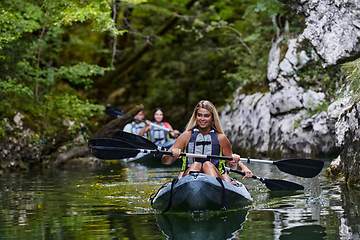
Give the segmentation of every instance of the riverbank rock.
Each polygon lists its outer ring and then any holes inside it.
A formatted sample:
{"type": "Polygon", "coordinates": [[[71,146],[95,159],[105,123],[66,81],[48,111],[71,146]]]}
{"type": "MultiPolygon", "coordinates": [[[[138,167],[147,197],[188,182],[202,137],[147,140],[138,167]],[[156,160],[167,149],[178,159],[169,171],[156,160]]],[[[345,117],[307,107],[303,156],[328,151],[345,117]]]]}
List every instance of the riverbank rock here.
{"type": "MultiPolygon", "coordinates": [[[[336,142],[335,123],[341,111],[339,109],[340,105],[336,103],[331,104],[327,111],[322,111],[314,114],[314,110],[326,101],[326,93],[303,88],[298,85],[299,76],[296,74],[296,70],[301,69],[308,61],[312,60],[300,47],[305,38],[300,34],[297,38],[287,40],[287,51],[284,58],[280,60],[280,51],[277,50],[282,41],[275,41],[270,52],[268,68],[269,92],[263,93],[258,92],[250,95],[242,94],[240,89],[234,94],[232,103],[228,104],[220,114],[220,119],[225,133],[229,138],[235,151],[249,154],[273,156],[321,156],[336,155],[339,151],[336,142]]],[[[278,37],[285,40],[284,36],[278,37]]]]}
{"type": "MultiPolygon", "coordinates": [[[[89,162],[88,166],[99,166],[104,165],[103,160],[96,159],[91,155],[87,145],[87,140],[82,134],[72,135],[70,127],[75,123],[69,120],[63,122],[63,129],[59,129],[56,136],[52,136],[42,137],[28,127],[24,123],[25,116],[18,112],[12,119],[3,119],[6,121],[5,130],[5,136],[1,138],[0,145],[0,174],[4,171],[10,171],[27,170],[33,168],[48,168],[52,167],[57,168],[63,168],[67,165],[85,165],[86,160],[89,162]]],[[[124,128],[125,124],[132,121],[137,112],[143,109],[143,105],[138,105],[121,117],[113,119],[102,127],[94,136],[94,138],[106,138],[110,137],[117,131],[124,128]]]]}
{"type": "MultiPolygon", "coordinates": [[[[322,61],[324,67],[331,67],[342,63],[351,61],[360,57],[360,2],[357,0],[346,0],[342,1],[338,0],[331,1],[325,0],[314,0],[310,1],[298,0],[278,0],[281,2],[290,6],[305,15],[305,19],[306,27],[302,34],[310,43],[322,61]]],[[[351,102],[349,98],[344,97],[331,105],[328,110],[328,117],[333,120],[336,119],[336,123],[334,128],[336,132],[336,147],[341,150],[341,154],[337,158],[333,160],[327,172],[332,176],[344,176],[347,183],[352,184],[357,184],[360,182],[359,169],[359,108],[359,101],[348,107],[351,102]],[[335,116],[339,116],[337,120],[335,116]]],[[[332,124],[327,126],[333,126],[332,124]]]]}
{"type": "MultiPolygon", "coordinates": [[[[75,149],[79,146],[86,146],[87,143],[82,135],[78,135],[72,142],[73,147],[69,147],[69,140],[72,135],[70,132],[67,134],[59,130],[57,137],[56,136],[45,138],[40,136],[35,132],[26,126],[24,122],[25,116],[18,112],[13,119],[3,119],[6,121],[5,130],[5,137],[1,137],[0,150],[0,173],[4,171],[22,171],[34,168],[45,168],[53,166],[54,160],[57,156],[61,156],[67,151],[75,149]]],[[[81,150],[72,155],[73,158],[86,156],[90,154],[87,147],[82,147],[81,150]]],[[[64,123],[65,130],[69,126],[64,123]]]]}
{"type": "Polygon", "coordinates": [[[360,105],[359,100],[351,106],[344,108],[336,124],[337,145],[343,149],[343,150],[337,159],[333,160],[330,166],[330,174],[334,176],[338,175],[339,173],[343,174],[347,183],[352,184],[360,184],[360,119],[360,105]]]}
{"type": "Polygon", "coordinates": [[[313,0],[309,1],[299,0],[279,0],[279,1],[292,7],[305,15],[306,19],[305,18],[306,27],[303,32],[303,36],[308,39],[311,44],[323,61],[323,66],[325,67],[332,66],[349,61],[353,60],[360,57],[360,4],[358,0],[335,0],[331,1],[325,0],[313,0]]]}
{"type": "MultiPolygon", "coordinates": [[[[272,94],[269,92],[264,94],[260,93],[249,95],[241,94],[234,96],[234,100],[231,104],[227,105],[220,115],[221,122],[225,133],[228,137],[235,151],[244,152],[248,154],[275,156],[324,156],[335,155],[339,152],[339,148],[336,144],[335,124],[339,114],[339,108],[342,106],[335,102],[329,106],[328,111],[323,111],[310,116],[305,104],[300,105],[295,104],[283,114],[277,115],[272,114],[273,104],[272,94]],[[290,111],[300,108],[302,109],[294,113],[290,111]]],[[[300,95],[300,99],[303,99],[303,95],[300,95]]]]}
{"type": "Polygon", "coordinates": [[[13,132],[17,132],[17,137],[2,137],[0,148],[0,171],[5,170],[27,170],[31,166],[36,165],[40,163],[40,154],[39,139],[36,133],[29,129],[24,129],[23,122],[24,115],[17,113],[13,119],[9,119],[5,118],[6,124],[4,129],[6,133],[13,132]]]}
{"type": "Polygon", "coordinates": [[[331,99],[326,92],[322,92],[321,86],[311,89],[306,89],[298,84],[299,76],[295,73],[310,61],[317,61],[317,56],[321,58],[323,67],[334,66],[360,57],[360,26],[359,22],[360,10],[359,1],[351,0],[337,1],[316,0],[312,1],[294,0],[280,0],[282,2],[290,5],[306,16],[306,27],[303,33],[296,38],[287,40],[287,51],[282,60],[280,56],[281,52],[280,44],[288,37],[278,35],[276,40],[274,40],[270,51],[267,74],[269,82],[269,92],[244,95],[239,88],[233,97],[233,101],[226,106],[220,114],[220,119],[226,134],[229,138],[235,151],[250,154],[259,154],[271,156],[338,156],[331,164],[327,172],[333,176],[344,176],[347,183],[354,184],[359,184],[360,180],[359,168],[360,156],[360,124],[359,117],[360,105],[358,100],[354,105],[348,97],[341,98],[331,103],[325,111],[317,111],[318,107],[331,99]],[[301,49],[301,43],[306,38],[313,47],[311,54],[307,53],[301,49]]]}

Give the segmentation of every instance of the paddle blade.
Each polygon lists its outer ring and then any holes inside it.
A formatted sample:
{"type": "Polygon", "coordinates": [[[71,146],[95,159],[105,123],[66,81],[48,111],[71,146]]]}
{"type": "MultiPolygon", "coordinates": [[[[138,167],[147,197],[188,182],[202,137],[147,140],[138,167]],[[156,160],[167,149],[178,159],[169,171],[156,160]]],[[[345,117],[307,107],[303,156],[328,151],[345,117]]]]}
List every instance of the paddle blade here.
{"type": "Polygon", "coordinates": [[[101,146],[91,146],[93,147],[89,147],[91,154],[100,159],[108,160],[121,159],[129,158],[134,157],[141,151],[137,149],[129,149],[131,150],[125,149],[111,147],[101,146]]]}
{"type": "Polygon", "coordinates": [[[107,106],[105,110],[105,113],[110,116],[114,118],[118,118],[126,114],[122,109],[119,109],[115,107],[111,106],[107,106]]]}
{"type": "Polygon", "coordinates": [[[115,147],[122,148],[138,148],[125,141],[120,140],[111,138],[93,138],[88,141],[88,147],[97,146],[115,147]]]}
{"type": "Polygon", "coordinates": [[[111,138],[121,140],[126,142],[138,148],[144,149],[155,150],[159,147],[158,146],[149,140],[141,136],[126,132],[120,130],[116,132],[111,138]]]}
{"type": "Polygon", "coordinates": [[[266,186],[266,187],[272,191],[278,191],[295,190],[304,190],[304,187],[301,185],[283,180],[271,179],[262,179],[262,181],[266,186]]]}
{"type": "Polygon", "coordinates": [[[109,160],[114,159],[122,159],[126,158],[135,157],[139,151],[139,150],[129,143],[114,139],[109,138],[105,139],[100,138],[96,138],[94,139],[90,139],[88,143],[89,151],[90,149],[91,154],[100,159],[105,159],[109,160]],[[129,149],[135,149],[130,151],[129,150],[129,149]]]}
{"type": "Polygon", "coordinates": [[[294,175],[307,178],[311,178],[317,176],[323,168],[324,163],[325,162],[317,160],[309,159],[293,158],[295,159],[287,159],[275,161],[272,163],[277,166],[279,170],[294,175]]]}

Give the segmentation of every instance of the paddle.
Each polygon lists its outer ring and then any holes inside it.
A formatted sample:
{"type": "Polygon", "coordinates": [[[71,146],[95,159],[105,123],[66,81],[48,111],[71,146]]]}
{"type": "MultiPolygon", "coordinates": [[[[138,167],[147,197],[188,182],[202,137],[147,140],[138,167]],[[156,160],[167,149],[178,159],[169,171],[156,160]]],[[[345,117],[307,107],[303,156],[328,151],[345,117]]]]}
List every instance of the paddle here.
{"type": "Polygon", "coordinates": [[[323,161],[315,160],[314,159],[296,158],[286,159],[274,161],[245,158],[241,158],[240,161],[247,163],[256,163],[271,164],[276,165],[278,169],[282,171],[290,174],[307,178],[311,178],[314,177],[319,174],[323,167],[324,163],[323,161]]]}
{"type": "MultiPolygon", "coordinates": [[[[122,140],[110,138],[105,139],[99,138],[90,139],[88,143],[88,147],[93,155],[100,159],[120,159],[134,157],[139,153],[147,153],[157,155],[172,155],[172,152],[158,149],[141,149],[129,143],[122,140]]],[[[197,154],[185,153],[181,153],[180,156],[192,157],[199,158],[211,158],[212,156],[203,155],[197,154]]],[[[229,159],[232,160],[232,158],[229,159]]],[[[213,156],[216,157],[218,156],[213,156]]]]}
{"type": "MultiPolygon", "coordinates": [[[[291,182],[283,180],[272,179],[268,179],[260,177],[253,175],[252,178],[260,181],[265,184],[265,185],[269,190],[273,191],[277,191],[296,190],[304,190],[304,187],[301,185],[291,182]]],[[[245,173],[241,172],[242,171],[233,170],[227,167],[225,167],[226,170],[230,172],[232,172],[245,176],[245,173]]]]}
{"type": "MultiPolygon", "coordinates": [[[[286,159],[274,161],[253,159],[247,158],[240,158],[240,161],[248,163],[255,163],[272,164],[276,166],[280,170],[287,173],[297,176],[308,178],[314,177],[319,174],[323,167],[324,163],[323,161],[316,160],[312,159],[298,158],[286,159]]],[[[113,138],[125,141],[129,143],[144,149],[150,149],[154,150],[158,148],[158,146],[149,140],[137,135],[129,133],[122,131],[118,131],[111,137],[113,138]]],[[[201,156],[194,156],[200,158],[209,158],[227,160],[233,160],[229,157],[219,156],[209,156],[203,155],[201,156]]]]}
{"type": "Polygon", "coordinates": [[[122,109],[118,109],[118,108],[111,106],[106,106],[105,113],[110,116],[114,118],[118,118],[126,114],[122,109]]]}
{"type": "Polygon", "coordinates": [[[114,139],[108,138],[102,139],[104,138],[97,138],[95,139],[90,139],[88,142],[88,146],[91,153],[91,154],[100,159],[121,159],[133,157],[137,155],[137,151],[126,151],[123,149],[128,148],[134,149],[133,145],[126,142],[120,141],[121,140],[114,141],[114,139]]]}
{"type": "MultiPolygon", "coordinates": [[[[115,107],[109,106],[107,106],[105,110],[105,113],[110,116],[116,118],[118,118],[126,114],[127,113],[122,110],[123,109],[119,109],[115,107]]],[[[169,132],[173,132],[174,131],[163,126],[158,125],[152,122],[150,122],[150,125],[155,127],[169,132]]],[[[134,118],[134,120],[141,122],[147,122],[144,120],[142,120],[134,118]]],[[[179,134],[181,134],[180,132],[179,134]]]]}
{"type": "Polygon", "coordinates": [[[148,139],[138,135],[119,130],[110,138],[120,140],[122,141],[130,144],[134,147],[133,148],[135,147],[143,149],[149,149],[153,150],[158,149],[158,146],[154,143],[149,140],[148,139]]]}
{"type": "MultiPolygon", "coordinates": [[[[143,149],[139,149],[135,146],[127,142],[121,140],[109,138],[106,139],[99,138],[95,139],[90,139],[88,145],[90,150],[93,155],[100,159],[120,159],[132,157],[136,156],[140,152],[151,153],[155,154],[168,155],[172,155],[172,153],[168,151],[164,151],[157,149],[147,150],[143,149]]],[[[254,176],[251,178],[259,180],[266,185],[267,188],[273,191],[294,190],[304,190],[303,186],[299,185],[295,183],[289,182],[282,180],[267,179],[254,176]]],[[[240,174],[244,176],[245,173],[231,169],[226,166],[226,170],[240,174]]],[[[197,154],[181,153],[182,156],[195,157],[200,156],[197,154]]]]}

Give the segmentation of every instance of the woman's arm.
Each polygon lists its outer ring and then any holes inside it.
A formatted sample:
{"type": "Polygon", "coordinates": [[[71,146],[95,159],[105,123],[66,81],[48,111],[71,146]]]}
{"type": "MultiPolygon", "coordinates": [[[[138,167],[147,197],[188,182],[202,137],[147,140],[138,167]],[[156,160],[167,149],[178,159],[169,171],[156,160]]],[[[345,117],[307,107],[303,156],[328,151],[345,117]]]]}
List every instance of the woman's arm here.
{"type": "Polygon", "coordinates": [[[145,125],[141,130],[139,133],[139,136],[142,136],[149,131],[150,131],[151,127],[150,122],[149,120],[146,120],[145,125]]]}
{"type": "Polygon", "coordinates": [[[175,138],[179,136],[180,132],[178,130],[174,130],[171,125],[167,122],[166,122],[165,126],[172,131],[169,132],[172,137],[175,138]]]}
{"type": "Polygon", "coordinates": [[[230,156],[234,159],[231,161],[227,161],[228,164],[230,168],[234,170],[238,169],[245,173],[245,176],[242,178],[251,178],[253,174],[252,173],[243,163],[239,161],[240,159],[240,155],[236,154],[233,154],[230,143],[226,136],[223,134],[218,134],[218,137],[221,148],[222,146],[223,155],[226,156],[230,156]]]}
{"type": "Polygon", "coordinates": [[[253,175],[250,169],[243,163],[239,161],[238,165],[238,169],[245,173],[245,177],[244,175],[243,179],[246,178],[251,178],[253,175]]]}
{"type": "Polygon", "coordinates": [[[181,153],[185,148],[190,139],[191,135],[191,130],[188,130],[180,135],[176,140],[172,147],[168,150],[172,152],[173,156],[169,155],[163,155],[162,159],[161,160],[163,164],[169,165],[171,164],[179,158],[181,153]]]}

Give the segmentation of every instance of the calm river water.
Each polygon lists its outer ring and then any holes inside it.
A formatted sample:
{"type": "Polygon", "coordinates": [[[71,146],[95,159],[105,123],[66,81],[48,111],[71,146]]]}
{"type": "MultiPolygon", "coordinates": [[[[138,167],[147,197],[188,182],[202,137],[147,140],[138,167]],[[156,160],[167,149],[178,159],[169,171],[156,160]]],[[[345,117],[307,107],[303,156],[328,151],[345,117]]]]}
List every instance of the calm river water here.
{"type": "MultiPolygon", "coordinates": [[[[259,180],[247,179],[242,181],[248,188],[254,199],[254,203],[243,210],[197,214],[158,214],[151,209],[149,197],[157,188],[177,175],[179,164],[170,167],[153,167],[109,161],[106,167],[91,169],[83,167],[66,170],[45,170],[36,172],[3,174],[0,183],[0,239],[171,239],[305,239],[309,240],[324,239],[359,239],[360,223],[359,213],[360,203],[359,190],[349,189],[342,184],[328,179],[324,176],[324,171],[331,161],[325,159],[325,166],[322,173],[317,178],[307,179],[293,176],[279,171],[275,165],[255,164],[247,164],[256,176],[295,182],[304,185],[306,190],[295,192],[270,192],[259,180]]],[[[242,178],[231,173],[233,177],[242,178]]]]}

